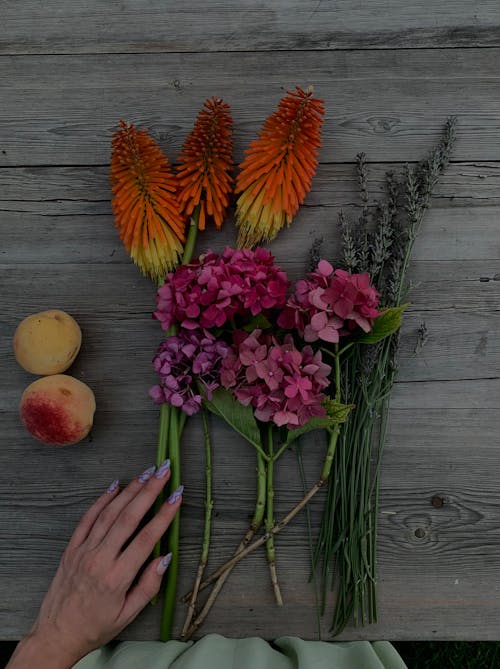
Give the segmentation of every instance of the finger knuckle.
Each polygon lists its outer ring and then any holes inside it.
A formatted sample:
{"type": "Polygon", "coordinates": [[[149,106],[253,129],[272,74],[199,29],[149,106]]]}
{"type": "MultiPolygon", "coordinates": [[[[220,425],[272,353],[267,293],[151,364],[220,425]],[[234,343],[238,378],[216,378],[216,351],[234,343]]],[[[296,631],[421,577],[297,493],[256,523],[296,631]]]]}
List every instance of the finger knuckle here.
{"type": "Polygon", "coordinates": [[[140,519],[133,511],[125,509],[122,513],[120,517],[120,523],[128,527],[132,528],[136,527],[140,519]]]}
{"type": "Polygon", "coordinates": [[[120,586],[120,577],[112,570],[103,575],[102,582],[103,589],[110,592],[115,592],[120,586]]]}
{"type": "Polygon", "coordinates": [[[115,516],[115,513],[113,509],[109,507],[106,507],[101,513],[97,521],[96,520],[97,524],[106,526],[110,524],[113,520],[115,516]]]}
{"type": "Polygon", "coordinates": [[[161,583],[155,581],[148,581],[140,585],[140,589],[143,599],[147,601],[156,595],[159,591],[161,583]]]}
{"type": "Polygon", "coordinates": [[[152,528],[148,527],[144,527],[138,535],[137,540],[141,545],[147,547],[156,543],[157,538],[152,528]]]}

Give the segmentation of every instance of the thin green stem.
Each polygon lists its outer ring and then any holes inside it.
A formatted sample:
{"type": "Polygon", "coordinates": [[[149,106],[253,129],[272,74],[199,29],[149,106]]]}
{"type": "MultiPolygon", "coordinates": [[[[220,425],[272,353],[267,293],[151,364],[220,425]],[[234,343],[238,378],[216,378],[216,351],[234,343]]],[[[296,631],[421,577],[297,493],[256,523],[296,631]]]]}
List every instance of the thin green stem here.
{"type": "Polygon", "coordinates": [[[290,444],[286,443],[285,443],[276,451],[272,458],[273,462],[277,462],[281,456],[288,448],[290,444]]]}
{"type": "Polygon", "coordinates": [[[206,566],[208,560],[211,534],[211,520],[213,507],[212,490],[212,462],[210,434],[206,410],[203,405],[201,410],[204,433],[205,455],[205,472],[206,476],[205,491],[205,512],[203,538],[201,553],[194,584],[188,606],[188,612],[182,630],[181,638],[185,638],[190,627],[193,616],[195,612],[197,600],[201,582],[206,566]]]}
{"type": "Polygon", "coordinates": [[[206,410],[203,406],[201,411],[204,430],[206,473],[205,517],[204,524],[203,542],[200,562],[205,565],[208,559],[209,548],[210,544],[211,526],[211,518],[213,506],[212,493],[212,467],[211,446],[209,428],[207,418],[206,410]]]}
{"type": "Polygon", "coordinates": [[[188,264],[191,260],[193,255],[198,233],[198,224],[200,209],[199,204],[193,213],[192,217],[190,221],[188,233],[184,249],[184,253],[182,259],[182,264],[188,264]]]}
{"type": "Polygon", "coordinates": [[[259,456],[267,463],[270,461],[270,456],[264,452],[264,451],[260,446],[253,442],[249,442],[254,448],[259,456]]]}
{"type": "Polygon", "coordinates": [[[335,398],[338,403],[341,399],[341,377],[340,362],[339,345],[335,343],[335,398]]]}
{"type": "MultiPolygon", "coordinates": [[[[180,511],[175,516],[169,528],[168,535],[168,550],[172,555],[171,563],[168,570],[160,631],[160,639],[167,642],[171,637],[176,600],[177,580],[179,564],[179,545],[180,511]]],[[[178,408],[172,407],[170,424],[169,437],[171,467],[170,490],[176,490],[180,485],[181,479],[180,470],[179,410],[178,408]]]]}
{"type": "MultiPolygon", "coordinates": [[[[250,525],[242,540],[236,550],[234,556],[238,555],[241,551],[245,549],[258,531],[262,524],[265,512],[266,496],[266,465],[261,455],[257,452],[257,470],[256,503],[252,520],[250,525]]],[[[215,584],[201,611],[189,628],[183,631],[183,640],[189,640],[198,628],[202,625],[231,572],[234,567],[234,565],[226,569],[218,570],[202,583],[199,586],[199,592],[215,581],[215,584]]],[[[183,601],[188,601],[192,598],[194,590],[183,598],[183,601]]]]}
{"type": "MultiPolygon", "coordinates": [[[[266,511],[266,518],[265,522],[266,532],[269,532],[274,525],[274,459],[273,424],[269,421],[268,428],[268,452],[269,460],[267,466],[267,488],[266,511]]],[[[283,602],[282,598],[276,570],[274,537],[270,536],[266,543],[266,550],[268,563],[276,602],[278,606],[283,606],[283,602]]]]}
{"type": "MultiPolygon", "coordinates": [[[[321,621],[319,595],[318,590],[318,586],[314,561],[314,550],[312,534],[311,514],[309,504],[305,508],[306,516],[309,551],[311,570],[310,583],[312,580],[312,585],[314,593],[316,617],[316,621],[318,640],[321,640],[321,621]]],[[[305,496],[307,492],[307,484],[302,455],[302,446],[299,439],[296,446],[296,455],[298,463],[303,492],[305,496]]]]}
{"type": "Polygon", "coordinates": [[[264,460],[259,452],[257,452],[257,477],[256,504],[253,517],[251,523],[251,527],[254,534],[260,529],[264,518],[266,502],[266,465],[264,460]]]}

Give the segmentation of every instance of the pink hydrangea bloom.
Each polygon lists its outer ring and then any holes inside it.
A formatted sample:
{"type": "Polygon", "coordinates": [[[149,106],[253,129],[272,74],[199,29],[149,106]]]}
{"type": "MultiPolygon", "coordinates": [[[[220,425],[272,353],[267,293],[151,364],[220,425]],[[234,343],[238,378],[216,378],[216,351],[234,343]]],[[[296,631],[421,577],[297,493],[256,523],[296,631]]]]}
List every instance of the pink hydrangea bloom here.
{"type": "Polygon", "coordinates": [[[236,333],[232,351],[221,362],[221,383],[224,387],[232,389],[240,403],[253,406],[255,417],[264,422],[273,422],[279,426],[286,425],[288,429],[293,429],[305,424],[312,416],[326,416],[322,403],[325,398],[323,391],[329,384],[330,367],[323,362],[320,350],[315,353],[310,346],[306,346],[300,351],[296,348],[291,335],[286,335],[281,344],[272,335],[263,335],[260,330],[256,330],[249,335],[236,333]]]}
{"type": "Polygon", "coordinates": [[[321,340],[334,343],[338,342],[340,337],[359,327],[367,333],[372,329],[374,319],[378,316],[379,293],[371,283],[368,273],[352,274],[340,269],[335,270],[327,261],[321,259],[315,271],[309,274],[307,279],[300,280],[296,283],[294,292],[278,319],[278,324],[285,329],[296,329],[306,342],[321,340]]]}
{"type": "Polygon", "coordinates": [[[227,247],[221,256],[210,250],[188,265],[180,265],[175,272],[167,275],[165,283],[157,292],[157,308],[153,315],[161,322],[162,329],[166,330],[175,323],[187,329],[220,327],[237,316],[256,315],[274,308],[281,309],[285,304],[287,291],[289,283],[285,272],[274,264],[274,259],[270,252],[263,248],[237,250],[227,247]]]}
{"type": "Polygon", "coordinates": [[[181,408],[188,416],[200,411],[202,400],[197,383],[199,380],[205,387],[207,395],[210,399],[212,391],[220,386],[220,377],[221,363],[231,350],[225,342],[218,340],[210,333],[200,330],[193,331],[181,330],[178,335],[168,337],[160,345],[157,353],[153,360],[154,369],[160,375],[160,383],[151,388],[149,394],[157,405],[166,402],[173,406],[181,408]]]}

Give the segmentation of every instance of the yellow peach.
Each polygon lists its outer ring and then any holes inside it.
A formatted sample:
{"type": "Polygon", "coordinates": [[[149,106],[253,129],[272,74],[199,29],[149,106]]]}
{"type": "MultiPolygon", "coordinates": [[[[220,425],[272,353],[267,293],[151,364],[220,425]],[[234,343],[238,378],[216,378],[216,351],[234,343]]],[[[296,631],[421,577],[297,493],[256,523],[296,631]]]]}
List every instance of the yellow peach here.
{"type": "Polygon", "coordinates": [[[60,310],[49,310],[27,316],[19,325],[14,335],[13,343],[14,353],[17,361],[26,371],[40,375],[50,375],[60,373],[68,369],[76,357],[80,349],[82,337],[81,330],[75,319],[65,312],[60,310]]]}
{"type": "Polygon", "coordinates": [[[92,427],[94,414],[96,406],[93,392],[86,384],[68,375],[59,374],[44,377],[35,381],[26,388],[22,396],[20,404],[20,416],[28,431],[37,439],[45,444],[61,446],[74,444],[86,437],[92,427]]]}

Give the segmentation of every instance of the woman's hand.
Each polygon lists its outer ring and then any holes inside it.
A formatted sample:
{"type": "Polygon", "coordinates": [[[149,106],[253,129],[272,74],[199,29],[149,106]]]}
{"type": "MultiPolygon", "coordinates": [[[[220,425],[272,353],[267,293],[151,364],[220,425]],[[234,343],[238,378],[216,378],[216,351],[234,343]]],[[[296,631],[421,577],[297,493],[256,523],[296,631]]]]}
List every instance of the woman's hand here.
{"type": "Polygon", "coordinates": [[[39,669],[67,669],[89,652],[111,640],[134,619],[160,589],[161,581],[170,561],[169,555],[152,560],[135,583],[139,571],[151,554],[155,544],[161,538],[179,509],[182,499],[182,488],[174,492],[157,513],[137,534],[131,542],[126,545],[170,477],[169,461],[156,469],[152,466],[121,491],[116,480],[87,512],[78,525],[63,555],[59,566],[31,632],[21,641],[8,665],[8,669],[27,669],[35,666],[39,669]]]}

